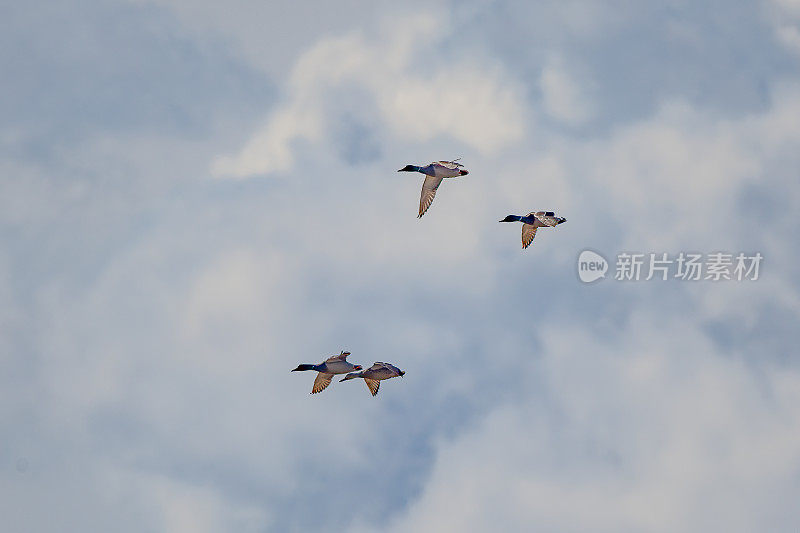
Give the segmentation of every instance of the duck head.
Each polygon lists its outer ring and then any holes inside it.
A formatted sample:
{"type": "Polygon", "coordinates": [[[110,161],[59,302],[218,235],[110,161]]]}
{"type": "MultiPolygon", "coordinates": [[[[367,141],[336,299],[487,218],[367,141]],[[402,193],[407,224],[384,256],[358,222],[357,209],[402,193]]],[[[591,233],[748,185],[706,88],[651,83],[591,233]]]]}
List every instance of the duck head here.
{"type": "Polygon", "coordinates": [[[411,164],[407,165],[403,168],[397,171],[400,172],[415,172],[419,171],[420,167],[415,165],[409,165],[411,164]]]}
{"type": "Polygon", "coordinates": [[[563,223],[567,221],[567,219],[563,217],[560,217],[557,223],[558,224],[559,224],[563,223]]]}
{"type": "Polygon", "coordinates": [[[513,215],[508,215],[503,219],[498,222],[514,222],[519,220],[520,218],[519,216],[513,215]]]}
{"type": "Polygon", "coordinates": [[[357,372],[352,372],[354,373],[349,373],[343,378],[339,381],[341,382],[352,379],[360,378],[361,374],[357,372]]]}

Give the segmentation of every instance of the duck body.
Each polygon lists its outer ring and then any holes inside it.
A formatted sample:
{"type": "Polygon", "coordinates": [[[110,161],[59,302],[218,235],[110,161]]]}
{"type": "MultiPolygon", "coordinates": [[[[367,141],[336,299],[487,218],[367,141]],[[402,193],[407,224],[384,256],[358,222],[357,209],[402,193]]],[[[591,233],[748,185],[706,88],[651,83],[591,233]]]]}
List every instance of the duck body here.
{"type": "Polygon", "coordinates": [[[343,374],[354,371],[356,366],[344,360],[339,360],[329,361],[327,360],[319,364],[302,364],[297,367],[293,371],[313,370],[319,372],[333,374],[343,374]]]}
{"type": "Polygon", "coordinates": [[[341,381],[359,378],[363,378],[368,388],[373,396],[377,395],[381,381],[395,377],[401,377],[406,373],[392,364],[381,362],[375,362],[369,369],[358,372],[348,373],[341,381]]]}
{"type": "Polygon", "coordinates": [[[311,394],[315,394],[320,392],[326,388],[331,382],[333,376],[339,374],[344,374],[355,371],[362,370],[362,366],[349,363],[346,359],[350,352],[341,351],[341,354],[330,357],[321,363],[317,364],[301,364],[291,371],[316,371],[318,374],[314,382],[311,394]]]}
{"type": "Polygon", "coordinates": [[[522,248],[526,249],[532,242],[539,227],[554,227],[565,222],[567,218],[555,216],[554,212],[546,211],[541,211],[537,212],[532,212],[525,216],[513,215],[509,215],[499,222],[523,222],[522,233],[522,248]]]}
{"type": "Polygon", "coordinates": [[[407,171],[405,172],[418,172],[434,178],[449,178],[467,175],[469,172],[462,167],[464,166],[456,162],[446,161],[437,161],[424,166],[408,165],[397,172],[407,171]]]}
{"type": "Polygon", "coordinates": [[[422,217],[431,205],[438,189],[443,179],[463,176],[469,173],[461,164],[455,161],[437,161],[425,166],[411,165],[407,165],[397,172],[419,172],[426,176],[422,189],[420,199],[418,218],[422,217]]]}

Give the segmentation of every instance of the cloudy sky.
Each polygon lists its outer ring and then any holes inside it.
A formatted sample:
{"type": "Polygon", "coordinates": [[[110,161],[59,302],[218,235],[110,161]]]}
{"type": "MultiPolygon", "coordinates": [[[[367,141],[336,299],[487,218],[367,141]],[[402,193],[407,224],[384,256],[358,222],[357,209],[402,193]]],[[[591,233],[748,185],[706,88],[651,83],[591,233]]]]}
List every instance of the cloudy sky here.
{"type": "Polygon", "coordinates": [[[279,2],[167,0],[91,1],[7,3],[0,10],[0,436],[0,510],[5,532],[165,532],[420,531],[795,532],[800,522],[800,252],[795,221],[800,194],[800,1],[647,1],[279,2]],[[758,281],[614,281],[614,258],[618,252],[760,252],[764,257],[758,281]],[[309,395],[313,375],[288,372],[299,363],[315,363],[344,349],[357,364],[392,361],[408,374],[384,383],[376,399],[359,382],[335,383],[321,395],[309,395]],[[421,176],[395,172],[406,164],[461,156],[471,174],[445,183],[427,216],[416,220],[421,176]],[[530,249],[520,250],[519,225],[496,223],[504,215],[553,209],[569,223],[540,232],[530,249]],[[612,262],[607,279],[583,285],[575,263],[583,249],[597,250],[612,262]]]}

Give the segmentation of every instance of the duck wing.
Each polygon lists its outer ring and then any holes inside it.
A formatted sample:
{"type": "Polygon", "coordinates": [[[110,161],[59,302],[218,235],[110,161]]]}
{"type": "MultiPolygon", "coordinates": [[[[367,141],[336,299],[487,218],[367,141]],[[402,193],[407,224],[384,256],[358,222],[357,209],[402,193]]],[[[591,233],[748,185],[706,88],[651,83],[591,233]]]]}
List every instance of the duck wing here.
{"type": "Polygon", "coordinates": [[[351,352],[346,352],[344,351],[337,355],[332,356],[325,360],[326,364],[327,362],[346,361],[347,356],[349,356],[351,352]]]}
{"type": "Polygon", "coordinates": [[[376,362],[369,370],[378,370],[385,371],[389,374],[394,375],[391,377],[403,375],[403,372],[399,368],[389,363],[381,362],[376,362]]]}
{"type": "Polygon", "coordinates": [[[522,227],[522,248],[525,249],[530,245],[534,238],[536,234],[538,228],[541,224],[538,218],[535,223],[531,224],[525,223],[522,227]]]}
{"type": "Polygon", "coordinates": [[[326,373],[320,372],[315,379],[311,394],[315,394],[320,392],[329,386],[332,380],[333,374],[326,373]]]}
{"type": "Polygon", "coordinates": [[[380,385],[380,381],[366,378],[364,378],[364,380],[369,390],[373,396],[376,396],[378,392],[380,385]]]}
{"type": "Polygon", "coordinates": [[[425,180],[422,187],[419,208],[418,218],[421,218],[426,212],[434,200],[437,190],[443,179],[442,177],[426,176],[425,180]]]}
{"type": "Polygon", "coordinates": [[[559,221],[559,218],[554,216],[554,212],[537,212],[531,214],[534,216],[545,226],[553,227],[557,225],[559,221]]]}
{"type": "Polygon", "coordinates": [[[437,161],[430,164],[439,165],[446,168],[455,170],[464,167],[464,165],[457,162],[459,160],[455,160],[451,161],[437,161]]]}

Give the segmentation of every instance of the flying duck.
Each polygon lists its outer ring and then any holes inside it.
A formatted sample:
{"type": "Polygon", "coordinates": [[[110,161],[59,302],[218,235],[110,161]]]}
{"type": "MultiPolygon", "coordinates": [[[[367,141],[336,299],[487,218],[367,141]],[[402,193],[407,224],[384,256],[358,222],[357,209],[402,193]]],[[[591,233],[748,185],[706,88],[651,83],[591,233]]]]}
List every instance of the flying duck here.
{"type": "Polygon", "coordinates": [[[401,377],[406,373],[398,368],[391,364],[382,362],[375,362],[369,369],[359,372],[349,373],[339,381],[343,381],[358,378],[363,378],[369,390],[373,396],[377,395],[381,380],[384,380],[399,376],[401,377]]]}
{"type": "Polygon", "coordinates": [[[397,172],[419,172],[426,175],[422,188],[419,207],[418,218],[422,217],[433,202],[437,190],[443,179],[467,175],[468,171],[464,169],[462,164],[457,162],[461,158],[451,161],[441,161],[433,162],[428,165],[423,167],[415,165],[407,165],[397,172]]]}
{"type": "Polygon", "coordinates": [[[326,388],[331,382],[333,375],[340,374],[344,374],[354,371],[362,370],[362,366],[358,365],[354,365],[346,361],[347,356],[351,353],[342,351],[341,354],[332,356],[321,363],[316,365],[310,364],[301,364],[291,371],[302,371],[313,370],[319,372],[315,379],[311,394],[315,394],[320,392],[326,388]]]}
{"type": "Polygon", "coordinates": [[[540,212],[532,212],[525,216],[509,215],[499,222],[514,222],[518,221],[523,222],[522,233],[522,249],[527,248],[533,240],[539,227],[554,227],[567,221],[562,217],[558,217],[552,212],[538,211],[540,212]]]}

